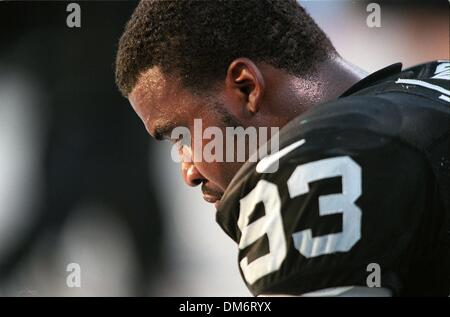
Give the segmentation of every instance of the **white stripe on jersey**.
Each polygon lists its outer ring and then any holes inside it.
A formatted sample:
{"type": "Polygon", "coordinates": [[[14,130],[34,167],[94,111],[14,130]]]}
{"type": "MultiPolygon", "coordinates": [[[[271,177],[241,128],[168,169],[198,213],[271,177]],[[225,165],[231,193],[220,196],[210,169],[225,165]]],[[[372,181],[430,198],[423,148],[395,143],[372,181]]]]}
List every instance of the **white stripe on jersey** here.
{"type": "Polygon", "coordinates": [[[439,79],[450,80],[450,62],[446,61],[447,62],[442,62],[438,65],[437,66],[433,77],[430,78],[435,79],[439,79]]]}
{"type": "Polygon", "coordinates": [[[400,78],[394,83],[401,84],[409,84],[413,85],[422,86],[422,87],[437,91],[441,93],[446,95],[450,95],[450,90],[444,89],[444,88],[437,85],[434,85],[420,80],[410,79],[400,79],[400,78]]]}
{"type": "Polygon", "coordinates": [[[450,103],[450,97],[443,95],[442,95],[438,98],[440,99],[450,103]]]}

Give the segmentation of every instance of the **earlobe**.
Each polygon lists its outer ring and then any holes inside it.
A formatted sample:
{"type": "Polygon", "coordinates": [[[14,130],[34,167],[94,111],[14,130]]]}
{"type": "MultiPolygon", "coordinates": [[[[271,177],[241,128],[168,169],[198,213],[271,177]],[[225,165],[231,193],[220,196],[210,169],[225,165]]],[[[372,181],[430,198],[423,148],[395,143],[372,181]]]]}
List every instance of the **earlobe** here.
{"type": "Polygon", "coordinates": [[[250,60],[246,58],[238,58],[231,63],[227,72],[227,86],[237,91],[241,94],[246,110],[252,115],[256,114],[259,110],[265,88],[263,76],[258,67],[250,60]]]}

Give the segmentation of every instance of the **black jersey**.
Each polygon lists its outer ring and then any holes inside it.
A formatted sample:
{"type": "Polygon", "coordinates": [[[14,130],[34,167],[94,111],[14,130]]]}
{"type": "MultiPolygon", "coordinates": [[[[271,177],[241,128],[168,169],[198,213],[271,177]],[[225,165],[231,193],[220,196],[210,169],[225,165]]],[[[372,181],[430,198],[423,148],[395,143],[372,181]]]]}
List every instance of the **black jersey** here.
{"type": "Polygon", "coordinates": [[[219,224],[231,238],[239,244],[239,265],[242,276],[253,294],[284,294],[297,295],[321,289],[342,286],[370,286],[368,280],[377,269],[380,276],[379,286],[391,289],[395,295],[450,295],[450,221],[450,61],[434,61],[401,71],[401,64],[394,64],[363,79],[336,100],[316,106],[291,122],[280,131],[280,152],[264,157],[257,163],[247,162],[235,176],[223,196],[216,215],[219,224]],[[276,161],[279,165],[276,172],[267,173],[265,169],[276,161]]]}

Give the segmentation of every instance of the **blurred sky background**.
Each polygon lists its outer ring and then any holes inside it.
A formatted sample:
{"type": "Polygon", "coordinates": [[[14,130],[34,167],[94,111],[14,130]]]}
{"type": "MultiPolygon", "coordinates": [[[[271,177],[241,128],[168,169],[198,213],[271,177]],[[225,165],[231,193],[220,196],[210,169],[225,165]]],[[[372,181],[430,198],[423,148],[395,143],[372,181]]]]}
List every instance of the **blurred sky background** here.
{"type": "MultiPolygon", "coordinates": [[[[170,145],[155,145],[125,100],[114,86],[113,64],[116,44],[121,31],[135,4],[131,1],[112,4],[105,1],[88,4],[82,1],[82,26],[80,30],[68,29],[65,24],[65,3],[20,2],[12,4],[0,0],[0,296],[251,296],[238,272],[237,247],[216,224],[214,207],[204,202],[199,188],[188,188],[181,179],[178,165],[170,160],[170,145]],[[66,266],[73,262],[81,265],[81,288],[68,288],[66,284],[66,266]]],[[[377,1],[381,6],[381,28],[369,28],[366,24],[368,1],[300,1],[329,36],[342,56],[370,73],[395,62],[403,62],[405,67],[432,60],[449,58],[449,1],[377,1]]]]}

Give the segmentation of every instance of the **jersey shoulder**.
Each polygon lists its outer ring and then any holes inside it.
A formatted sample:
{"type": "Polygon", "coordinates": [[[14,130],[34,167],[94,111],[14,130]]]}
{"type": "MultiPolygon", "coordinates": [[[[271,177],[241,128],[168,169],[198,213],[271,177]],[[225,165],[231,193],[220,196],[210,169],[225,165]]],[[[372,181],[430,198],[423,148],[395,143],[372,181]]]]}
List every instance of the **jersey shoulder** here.
{"type": "Polygon", "coordinates": [[[442,60],[415,66],[378,80],[370,80],[371,84],[356,84],[356,91],[351,89],[340,98],[334,101],[315,106],[309,111],[289,124],[286,129],[298,130],[301,126],[302,132],[307,133],[311,131],[326,128],[364,130],[383,135],[392,137],[421,149],[426,148],[437,139],[449,134],[450,126],[450,61],[442,60]]]}
{"type": "Polygon", "coordinates": [[[450,190],[450,62],[446,60],[441,60],[412,67],[374,82],[357,91],[331,102],[316,106],[303,116],[296,119],[288,127],[292,136],[299,131],[304,135],[319,134],[327,130],[332,130],[338,134],[342,131],[347,131],[351,130],[357,133],[371,134],[391,138],[397,142],[414,148],[425,157],[434,174],[447,208],[450,212],[450,198],[447,194],[450,190]]]}
{"type": "MultiPolygon", "coordinates": [[[[359,82],[343,95],[345,96],[354,95],[373,95],[390,92],[402,92],[405,94],[411,94],[429,99],[434,102],[448,107],[450,102],[450,60],[438,60],[426,63],[404,69],[404,70],[385,75],[382,70],[370,75],[359,82]],[[381,72],[380,76],[376,75],[381,72]]],[[[391,66],[399,66],[402,64],[395,64],[391,66]]],[[[389,70],[390,66],[385,69],[389,70]]]]}

